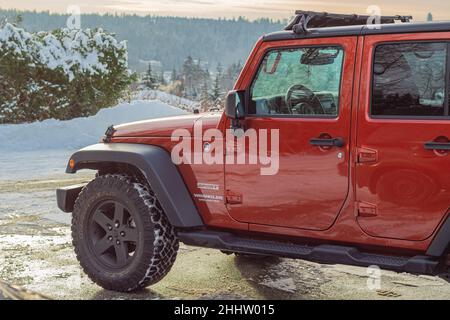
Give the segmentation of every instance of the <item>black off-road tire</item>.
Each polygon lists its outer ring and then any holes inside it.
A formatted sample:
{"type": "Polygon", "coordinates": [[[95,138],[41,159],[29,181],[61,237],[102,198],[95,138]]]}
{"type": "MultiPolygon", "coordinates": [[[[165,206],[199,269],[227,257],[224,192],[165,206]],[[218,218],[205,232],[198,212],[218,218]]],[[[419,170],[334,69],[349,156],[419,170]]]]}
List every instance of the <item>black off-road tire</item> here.
{"type": "MultiPolygon", "coordinates": [[[[83,189],[76,201],[73,214],[72,227],[73,243],[77,257],[84,271],[93,282],[108,290],[123,292],[130,292],[137,291],[161,281],[171,269],[176,259],[179,245],[174,229],[170,224],[153,192],[145,185],[138,182],[131,177],[123,175],[104,175],[96,178],[83,189]],[[115,245],[110,247],[106,254],[95,254],[100,250],[94,249],[98,244],[92,244],[98,232],[89,231],[93,228],[99,228],[101,224],[96,224],[94,216],[108,211],[108,201],[117,201],[119,207],[127,216],[121,218],[122,222],[128,217],[127,225],[115,232],[107,223],[109,231],[105,231],[105,236],[98,237],[111,239],[114,231],[114,243],[120,243],[119,230],[129,230],[137,240],[132,243],[123,241],[121,245],[126,249],[126,256],[124,266],[118,267],[111,261],[112,267],[108,264],[104,255],[114,257],[109,259],[119,261],[119,255],[115,245]],[[100,207],[101,203],[107,203],[104,208],[100,207]]],[[[116,220],[116,209],[111,209],[113,214],[112,221],[116,220]]],[[[102,226],[100,232],[107,229],[102,226]]],[[[105,214],[107,220],[111,215],[105,214]]]]}
{"type": "Polygon", "coordinates": [[[450,251],[445,254],[444,269],[443,273],[440,277],[450,283],[450,251]]]}

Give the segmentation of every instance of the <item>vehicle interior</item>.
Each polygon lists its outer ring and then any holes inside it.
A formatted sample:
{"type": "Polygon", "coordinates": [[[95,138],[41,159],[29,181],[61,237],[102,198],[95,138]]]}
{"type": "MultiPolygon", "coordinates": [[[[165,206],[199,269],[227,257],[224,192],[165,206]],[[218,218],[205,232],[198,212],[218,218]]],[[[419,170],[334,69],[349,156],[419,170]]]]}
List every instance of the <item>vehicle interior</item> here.
{"type": "Polygon", "coordinates": [[[304,48],[286,49],[272,51],[267,54],[262,63],[251,89],[251,98],[248,109],[248,114],[252,114],[264,116],[277,115],[308,116],[338,116],[339,94],[343,60],[343,50],[339,47],[306,47],[304,48]]]}
{"type": "Polygon", "coordinates": [[[392,116],[407,114],[418,116],[444,116],[446,83],[447,43],[405,43],[407,44],[381,45],[376,49],[373,74],[374,73],[372,114],[392,116]]]}

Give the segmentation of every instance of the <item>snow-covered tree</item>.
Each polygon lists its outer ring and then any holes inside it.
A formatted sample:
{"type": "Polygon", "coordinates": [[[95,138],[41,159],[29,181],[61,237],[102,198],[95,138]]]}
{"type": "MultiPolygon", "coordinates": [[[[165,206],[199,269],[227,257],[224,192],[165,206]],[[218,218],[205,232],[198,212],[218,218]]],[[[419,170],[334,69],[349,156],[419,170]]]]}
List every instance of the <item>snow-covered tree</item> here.
{"type": "Polygon", "coordinates": [[[171,82],[175,82],[177,79],[178,78],[176,69],[174,68],[171,75],[171,82]]]}
{"type": "Polygon", "coordinates": [[[215,101],[219,99],[222,93],[221,83],[221,79],[223,71],[221,64],[219,64],[216,71],[216,76],[215,78],[211,96],[212,96],[213,101],[215,101]]]}
{"type": "Polygon", "coordinates": [[[147,89],[153,90],[157,88],[158,86],[158,79],[157,79],[153,70],[151,62],[148,64],[148,68],[143,80],[144,80],[144,84],[147,89]]]}
{"type": "Polygon", "coordinates": [[[134,76],[129,72],[127,62],[127,50],[125,42],[119,42],[111,35],[101,29],[72,30],[66,29],[58,29],[51,32],[30,33],[7,22],[0,30],[0,101],[0,122],[9,123],[29,122],[51,118],[64,120],[76,117],[90,116],[96,113],[102,108],[115,105],[133,80],[134,76]]]}
{"type": "Polygon", "coordinates": [[[167,84],[165,77],[164,72],[161,72],[159,82],[161,86],[166,86],[167,84]]]}
{"type": "Polygon", "coordinates": [[[207,80],[205,79],[201,88],[200,100],[200,104],[203,111],[207,111],[211,106],[211,97],[209,93],[209,88],[207,80]]]}

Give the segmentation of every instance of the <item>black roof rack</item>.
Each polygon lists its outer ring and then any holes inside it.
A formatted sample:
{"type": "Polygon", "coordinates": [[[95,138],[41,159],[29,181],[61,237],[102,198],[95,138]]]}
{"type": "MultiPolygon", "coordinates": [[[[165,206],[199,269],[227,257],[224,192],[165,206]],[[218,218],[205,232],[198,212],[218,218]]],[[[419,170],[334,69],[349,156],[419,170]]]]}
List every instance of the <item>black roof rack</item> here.
{"type": "MultiPolygon", "coordinates": [[[[304,34],[308,32],[308,28],[313,28],[336,27],[345,26],[366,25],[371,17],[366,15],[346,14],[336,14],[324,12],[304,11],[299,10],[295,12],[296,16],[285,29],[287,31],[292,31],[298,34],[304,34]]],[[[389,24],[394,23],[397,21],[404,23],[410,22],[413,18],[412,16],[402,16],[398,15],[396,16],[380,16],[379,24],[389,24]]]]}

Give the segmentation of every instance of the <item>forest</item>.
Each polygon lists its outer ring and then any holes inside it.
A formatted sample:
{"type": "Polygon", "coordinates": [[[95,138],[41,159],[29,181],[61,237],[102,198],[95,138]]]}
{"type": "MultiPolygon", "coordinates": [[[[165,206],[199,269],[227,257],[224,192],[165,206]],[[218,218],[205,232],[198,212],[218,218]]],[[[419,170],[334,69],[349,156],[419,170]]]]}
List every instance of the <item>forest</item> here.
{"type": "MultiPolygon", "coordinates": [[[[207,19],[168,17],[108,14],[103,15],[95,14],[81,14],[81,29],[101,28],[110,33],[114,33],[119,41],[126,40],[128,49],[129,65],[132,70],[139,72],[145,72],[150,61],[160,62],[164,70],[180,69],[188,56],[201,61],[206,69],[215,70],[219,63],[226,68],[234,63],[244,62],[258,38],[266,33],[280,30],[286,25],[287,21],[275,21],[268,19],[262,19],[251,21],[241,17],[234,19],[207,19]]],[[[29,32],[47,31],[65,27],[69,15],[53,14],[46,12],[24,12],[13,10],[4,10],[0,10],[0,19],[14,19],[19,15],[21,19],[20,26],[29,32]]]]}
{"type": "Polygon", "coordinates": [[[0,123],[19,123],[51,118],[62,119],[93,115],[100,109],[113,105],[126,96],[130,90],[158,90],[199,102],[202,111],[223,108],[224,94],[233,87],[247,57],[258,38],[266,33],[281,30],[288,21],[273,21],[269,19],[250,21],[243,18],[229,19],[205,19],[107,14],[83,14],[80,18],[80,28],[76,30],[66,28],[69,15],[41,12],[0,10],[0,54],[4,57],[1,65],[0,88],[4,93],[0,101],[0,123]],[[110,37],[106,43],[99,42],[98,37],[110,37]],[[91,69],[85,71],[82,66],[92,64],[91,69]],[[126,68],[131,69],[128,76],[126,68]]]}

